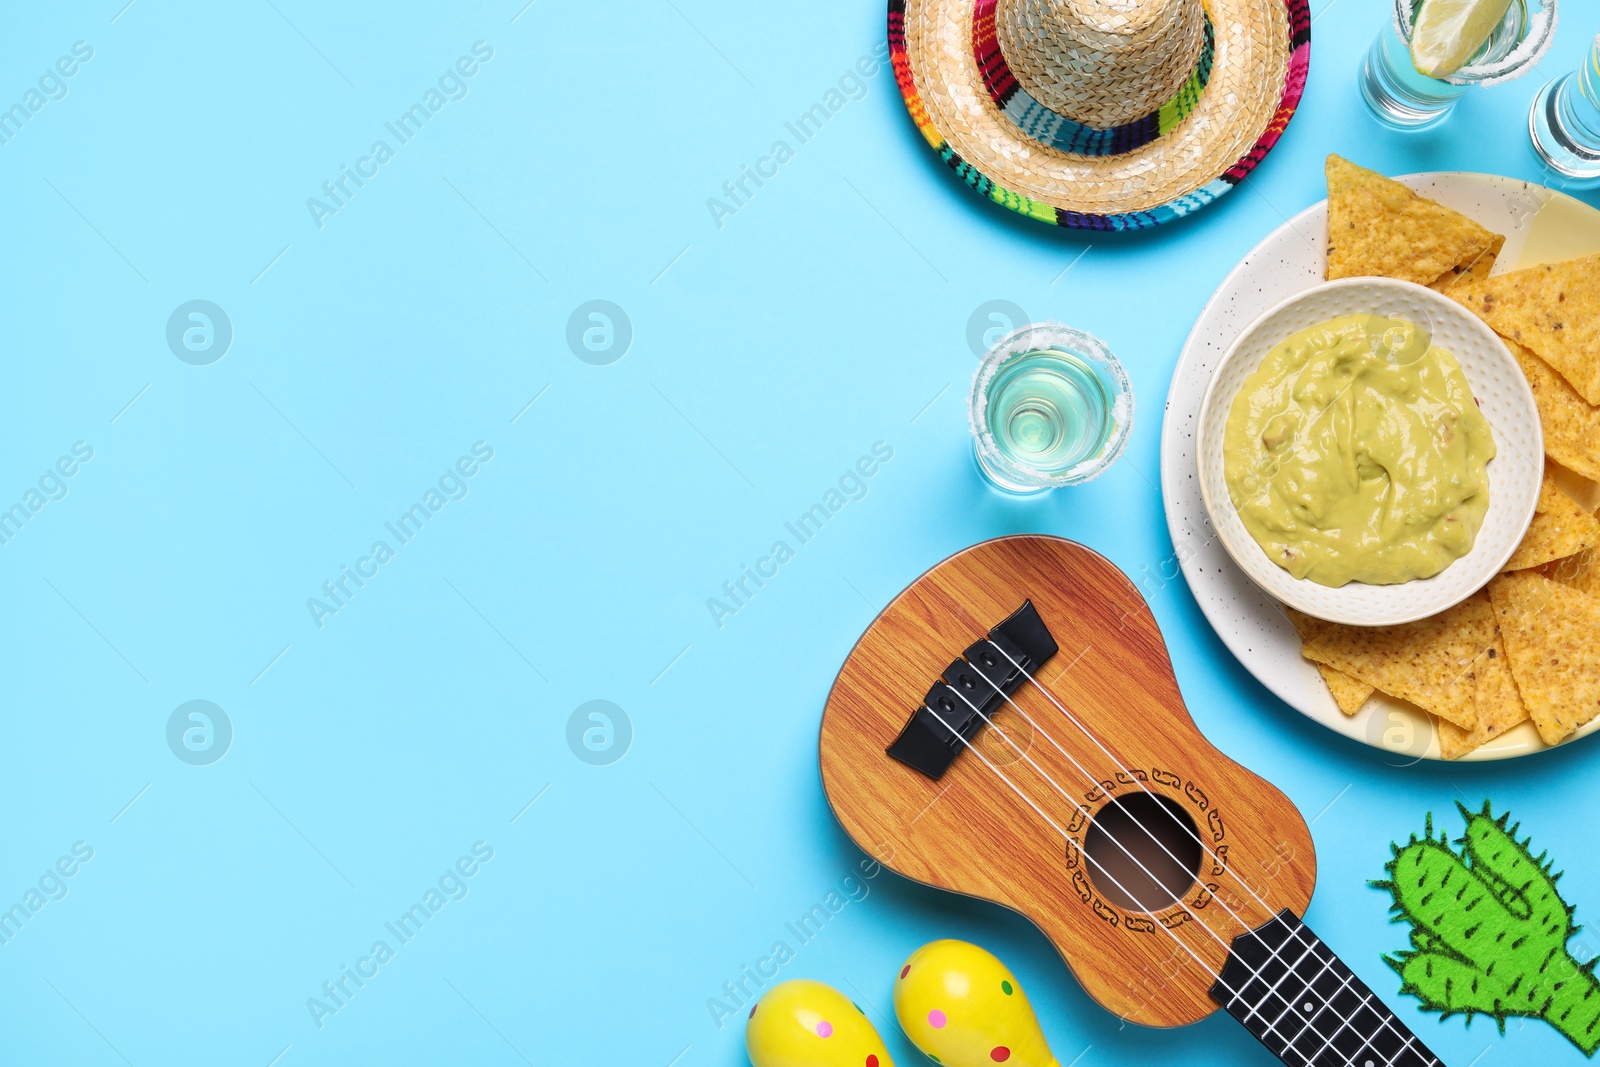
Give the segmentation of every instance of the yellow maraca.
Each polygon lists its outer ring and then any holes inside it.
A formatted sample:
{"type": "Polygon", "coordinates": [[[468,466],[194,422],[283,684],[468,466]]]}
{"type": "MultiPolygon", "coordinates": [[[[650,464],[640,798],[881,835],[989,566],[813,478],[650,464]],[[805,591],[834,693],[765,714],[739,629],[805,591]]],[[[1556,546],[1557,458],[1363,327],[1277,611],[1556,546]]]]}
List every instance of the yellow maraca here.
{"type": "Polygon", "coordinates": [[[979,946],[963,941],[946,939],[931,942],[914,951],[900,971],[894,989],[894,1010],[904,1032],[922,1052],[945,1067],[988,1067],[997,1062],[1017,1067],[1059,1067],[1048,1046],[1029,1002],[1018,982],[1001,961],[979,946]]]}
{"type": "Polygon", "coordinates": [[[754,1067],[895,1067],[881,1038],[863,1012],[837,989],[817,981],[797,979],[786,981],[770,989],[751,1010],[746,1027],[747,1052],[754,1067]]]}

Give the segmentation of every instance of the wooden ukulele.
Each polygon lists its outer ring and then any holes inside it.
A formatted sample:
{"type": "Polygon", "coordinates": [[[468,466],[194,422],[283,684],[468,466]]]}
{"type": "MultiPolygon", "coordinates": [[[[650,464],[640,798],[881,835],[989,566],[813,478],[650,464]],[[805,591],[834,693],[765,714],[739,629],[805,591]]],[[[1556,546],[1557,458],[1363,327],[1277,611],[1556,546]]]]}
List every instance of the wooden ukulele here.
{"type": "Polygon", "coordinates": [[[1158,626],[1134,584],[1109,561],[1081,545],[1047,536],[1011,536],[975,545],[936,565],[891,602],[861,637],[836,678],[821,722],[820,763],[824,787],[836,817],[859,846],[898,873],[929,885],[998,903],[1025,915],[1049,938],[1094,1000],[1128,1021],[1162,1027],[1193,1023],[1221,1006],[1292,1067],[1420,1067],[1441,1063],[1301,921],[1315,882],[1315,853],[1307,824],[1281,791],[1224,756],[1198,732],[1182,700],[1158,626]]]}

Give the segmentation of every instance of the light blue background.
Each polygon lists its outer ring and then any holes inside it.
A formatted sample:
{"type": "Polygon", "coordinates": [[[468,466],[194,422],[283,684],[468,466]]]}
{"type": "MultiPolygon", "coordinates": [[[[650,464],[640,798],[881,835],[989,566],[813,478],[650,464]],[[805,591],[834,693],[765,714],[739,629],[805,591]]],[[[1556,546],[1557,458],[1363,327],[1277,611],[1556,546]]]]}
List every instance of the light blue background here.
{"type": "MultiPolygon", "coordinates": [[[[1402,137],[1368,120],[1353,85],[1357,60],[1384,17],[1382,0],[1318,0],[1309,88],[1286,137],[1244,189],[1164,231],[1093,242],[992,209],[954,182],[912,128],[886,66],[736,214],[715,225],[706,203],[884,38],[883,3],[741,4],[711,0],[561,0],[330,6],[295,0],[109,0],[12,8],[0,39],[0,102],[10,104],[80,39],[95,54],[0,152],[5,211],[0,501],[9,506],[79,440],[95,455],[0,551],[6,622],[0,904],[19,899],[78,840],[95,854],[0,952],[0,1061],[21,1064],[743,1064],[742,1026],[715,1026],[707,1005],[862,859],[826,810],[815,763],[816,725],[834,672],[878,607],[939,558],[984,537],[1031,530],[1081,539],[1141,578],[1170,556],[1157,478],[1161,406],[1184,334],[1225,271],[1280,220],[1324,196],[1320,161],[1333,149],[1380,170],[1470,169],[1536,178],[1523,116],[1543,78],[1575,66],[1600,12],[1570,0],[1556,47],[1533,77],[1469,95],[1438,132],[1402,137]],[[969,314],[997,297],[1099,334],[1128,364],[1140,403],[1128,454],[1099,482],[1037,501],[986,491],[970,467],[961,396],[976,362],[965,340],[969,314]],[[705,605],[878,440],[895,458],[721,629],[705,605]],[[494,59],[319,230],[305,204],[480,39],[494,59]],[[467,887],[319,1030],[306,1005],[479,840],[495,850],[467,887]],[[306,605],[479,440],[495,458],[336,614],[315,626],[306,605]],[[163,336],[172,309],[196,297],[224,307],[236,334],[225,359],[200,367],[175,359],[163,336]],[[581,763],[565,742],[568,715],[590,699],[614,700],[633,722],[632,750],[610,767],[581,763]],[[625,307],[635,339],[619,363],[594,367],[567,349],[567,316],[593,297],[625,307]],[[196,768],[167,749],[168,715],[193,698],[220,704],[236,732],[225,759],[196,768]]],[[[1321,875],[1308,920],[1454,1066],[1581,1060],[1550,1028],[1424,1017],[1378,957],[1405,942],[1374,889],[1390,840],[1490,795],[1563,864],[1580,921],[1600,918],[1600,881],[1588,803],[1593,743],[1506,765],[1400,767],[1305,720],[1268,694],[1225,652],[1182,583],[1146,582],[1192,712],[1215,744],[1283,787],[1314,823],[1321,875]]],[[[942,935],[979,940],[1018,971],[1063,1065],[1269,1062],[1225,1016],[1174,1033],[1125,1028],[1088,998],[1024,920],[880,875],[780,972],[836,983],[867,1006],[902,1065],[920,1060],[886,1017],[891,976],[913,947],[942,935]]]]}

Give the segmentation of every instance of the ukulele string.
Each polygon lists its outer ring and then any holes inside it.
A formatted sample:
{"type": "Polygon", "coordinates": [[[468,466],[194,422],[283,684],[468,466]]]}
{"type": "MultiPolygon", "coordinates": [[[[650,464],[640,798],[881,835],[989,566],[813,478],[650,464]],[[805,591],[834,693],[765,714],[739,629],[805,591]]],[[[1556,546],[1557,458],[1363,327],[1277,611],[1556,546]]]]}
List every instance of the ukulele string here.
{"type": "MultiPolygon", "coordinates": [[[[1055,782],[1030,758],[1012,741],[1004,729],[996,724],[979,710],[974,709],[994,731],[998,733],[1016,748],[1021,756],[1032,766],[1066,799],[1077,807],[1081,811],[1085,810],[1074,799],[1066,795],[1065,791],[1055,782]]],[[[1008,697],[1007,699],[1023,718],[1038,730],[1047,740],[1083,773],[1085,777],[1095,784],[1099,784],[1073,757],[1040,726],[1008,697]]],[[[1304,951],[1292,963],[1287,965],[1285,973],[1267,989],[1267,994],[1273,994],[1277,992],[1277,988],[1287,976],[1295,970],[1314,949],[1319,940],[1313,936],[1313,944],[1307,945],[1296,936],[1295,943],[1303,947],[1304,951]]],[[[1314,988],[1314,982],[1320,979],[1323,975],[1327,973],[1332,964],[1333,960],[1331,959],[1324,961],[1322,967],[1318,972],[1307,984],[1307,991],[1316,994],[1318,999],[1322,1001],[1324,1007],[1332,1008],[1331,1001],[1329,997],[1324,996],[1314,988]]],[[[1182,866],[1182,861],[1171,853],[1154,833],[1142,822],[1136,819],[1132,819],[1134,825],[1138,826],[1153,843],[1162,848],[1165,853],[1175,862],[1182,866]]],[[[1170,888],[1158,879],[1135,858],[1128,851],[1126,847],[1122,845],[1121,841],[1113,835],[1108,833],[1107,836],[1122,849],[1124,853],[1129,855],[1145,874],[1158,884],[1170,892],[1170,888]]],[[[1202,928],[1206,929],[1216,940],[1226,948],[1230,947],[1225,943],[1221,937],[1207,927],[1205,923],[1201,922],[1196,915],[1180,902],[1180,906],[1184,906],[1184,910],[1190,914],[1202,928]]],[[[1221,900],[1213,895],[1213,899],[1217,899],[1219,903],[1228,913],[1241,927],[1247,930],[1249,929],[1248,924],[1221,900]]],[[[1325,1043],[1325,1047],[1332,1047],[1332,1038],[1335,1038],[1354,1020],[1347,1018],[1341,1022],[1341,1026],[1335,1030],[1331,1038],[1324,1038],[1325,1043]]],[[[1271,1026],[1275,1027],[1289,1011],[1292,1007],[1288,999],[1279,994],[1279,998],[1285,1002],[1285,1008],[1272,1021],[1271,1026]]],[[[1322,1037],[1321,1033],[1312,1027],[1312,1031],[1317,1037],[1322,1037]]],[[[1094,864],[1104,872],[1104,868],[1096,860],[1094,864]]],[[[1341,983],[1341,989],[1348,985],[1348,979],[1341,983]]],[[[1350,1057],[1345,1057],[1347,1065],[1353,1063],[1350,1057]]],[[[1260,971],[1252,972],[1255,977],[1260,977],[1260,971]]],[[[1288,928],[1292,936],[1295,932],[1292,927],[1288,928]]],[[[1280,957],[1278,962],[1284,962],[1280,957]]],[[[1086,858],[1093,859],[1085,854],[1086,858]]],[[[1202,848],[1204,848],[1203,842],[1201,842],[1202,848]]],[[[972,701],[967,701],[970,705],[972,701]]],[[[1230,993],[1235,992],[1230,989],[1230,993]]],[[[1399,1037],[1398,1032],[1395,1036],[1399,1037]]],[[[1336,990],[1335,995],[1339,992],[1336,990]]],[[[1266,906],[1263,901],[1264,908],[1266,906]]],[[[1266,1016],[1262,1016],[1264,1020],[1266,1016]]]]}
{"type": "MultiPolygon", "coordinates": [[[[1311,1019],[1305,1020],[1305,1029],[1323,1042],[1322,1047],[1310,1056],[1293,1047],[1293,1040],[1276,1031],[1277,1024],[1293,1009],[1293,1004],[1280,995],[1280,999],[1284,1001],[1284,1009],[1267,1025],[1266,1032],[1275,1034],[1285,1041],[1285,1053],[1292,1050],[1309,1067],[1315,1059],[1330,1049],[1344,1058],[1346,1067],[1353,1067],[1353,1058],[1341,1052],[1334,1046],[1332,1038],[1324,1035],[1316,1027],[1311,1019]]],[[[930,713],[965,745],[1019,797],[1066,839],[1071,840],[1070,836],[976,747],[963,736],[951,728],[934,709],[929,708],[930,713]]],[[[1199,956],[1170,929],[1159,923],[1157,925],[1207,973],[1215,979],[1216,984],[1236,999],[1242,999],[1242,993],[1236,990],[1215,971],[1210,968],[1199,956]]],[[[1087,817],[1088,813],[1084,807],[1070,796],[1029,758],[1003,730],[993,726],[991,721],[991,726],[1011,743],[1021,757],[1025,759],[1081,813],[1087,817]]],[[[1159,885],[1164,884],[1151,872],[1124,846],[1116,835],[1108,832],[1107,835],[1141,871],[1159,885]]],[[[1131,899],[1137,899],[1127,888],[1098,861],[1084,852],[1085,859],[1094,864],[1108,880],[1131,899]]],[[[1180,899],[1178,903],[1191,918],[1226,950],[1231,953],[1231,947],[1201,920],[1180,899]]],[[[1249,985],[1249,978],[1264,981],[1261,971],[1246,966],[1246,971],[1249,976],[1245,984],[1249,985]]],[[[985,721],[989,721],[977,707],[963,695],[962,697],[985,721]]],[[[1348,1018],[1333,1033],[1336,1038],[1349,1024],[1348,1018]]],[[[1286,971],[1284,976],[1270,986],[1268,992],[1275,992],[1278,984],[1291,972],[1286,971]]]]}
{"type": "MultiPolygon", "coordinates": [[[[1004,649],[996,645],[1001,654],[1037,689],[1091,742],[1116,766],[1121,767],[1121,761],[1058,699],[1004,649]]],[[[1271,922],[1283,923],[1281,917],[1254,889],[1244,877],[1223,861],[1205,842],[1195,828],[1185,823],[1179,822],[1184,831],[1199,845],[1203,853],[1238,883],[1263,909],[1272,915],[1271,922]]],[[[1011,696],[1001,689],[1000,693],[1009,705],[1082,773],[1089,777],[1088,772],[1072,755],[1019,706],[1011,696]]],[[[1319,945],[1326,946],[1316,935],[1303,926],[1298,930],[1284,922],[1284,927],[1295,944],[1304,948],[1302,954],[1288,970],[1292,971],[1319,945]],[[1311,938],[1309,945],[1300,938],[1300,930],[1304,930],[1311,938]]],[[[1183,867],[1182,861],[1142,821],[1132,820],[1168,858],[1183,867]]],[[[1309,991],[1316,994],[1325,1007],[1331,1008],[1331,997],[1324,996],[1314,988],[1314,983],[1327,973],[1336,956],[1329,950],[1330,959],[1324,962],[1323,967],[1307,985],[1309,991]]],[[[1213,893],[1213,897],[1232,918],[1243,926],[1247,926],[1242,918],[1224,901],[1213,893]]],[[[1136,775],[1128,774],[1135,785],[1153,800],[1157,796],[1136,775]]],[[[1386,1017],[1381,1019],[1380,1029],[1387,1029],[1398,1038],[1403,1038],[1386,1017]]],[[[974,670],[988,683],[996,684],[974,663],[974,670]]],[[[1340,990],[1348,986],[1347,978],[1341,985],[1340,990]]]]}
{"type": "MultiPolygon", "coordinates": [[[[931,706],[929,711],[942,726],[956,737],[969,749],[1022,800],[1066,839],[1070,841],[1072,837],[1048,815],[975,746],[946,722],[931,706]]],[[[958,690],[952,688],[977,714],[997,732],[1048,782],[1079,812],[1088,818],[1088,811],[1045,772],[1002,730],[994,726],[991,720],[970,700],[958,690]]],[[[1218,985],[1236,999],[1242,999],[1242,993],[1228,984],[1220,974],[1208,965],[1180,938],[1163,924],[1156,923],[1168,936],[1196,962],[1204,972],[1213,977],[1218,985]]],[[[1345,1058],[1346,1067],[1353,1067],[1354,1060],[1334,1047],[1331,1037],[1325,1036],[1315,1026],[1311,1019],[1306,1019],[1306,1029],[1323,1042],[1323,1046],[1312,1056],[1308,1056],[1297,1049],[1292,1050],[1309,1066],[1315,1058],[1330,1049],[1345,1058]]],[[[1177,902],[1196,924],[1215,940],[1223,949],[1231,954],[1231,945],[1213,930],[1180,898],[1177,902]]],[[[1165,888],[1165,884],[1151,872],[1144,865],[1121,841],[1116,835],[1108,832],[1107,836],[1152,882],[1165,888]]],[[[1083,854],[1110,882],[1132,900],[1139,899],[1085,850],[1083,854]]],[[[1276,1032],[1276,1026],[1295,1006],[1280,994],[1285,1006],[1266,1028],[1268,1032],[1276,1032]]],[[[1245,966],[1249,978],[1265,981],[1261,971],[1245,966]]],[[[1274,992],[1285,977],[1294,970],[1291,966],[1281,977],[1268,988],[1268,993],[1274,992]]],[[[1334,1032],[1333,1037],[1337,1037],[1350,1022],[1347,1018],[1334,1032]]],[[[1285,1052],[1292,1049],[1292,1041],[1285,1039],[1285,1052]]],[[[1098,781],[1090,777],[1092,784],[1099,785],[1098,781]]],[[[1332,1007],[1324,998],[1324,1007],[1332,1007]]],[[[1143,825],[1134,820],[1143,829],[1143,825]]]]}
{"type": "MultiPolygon", "coordinates": [[[[1312,943],[1308,945],[1300,940],[1294,928],[1286,925],[1285,927],[1293,938],[1296,945],[1303,948],[1302,954],[1292,962],[1287,964],[1285,973],[1266,990],[1268,994],[1276,994],[1278,987],[1289,974],[1294,972],[1305,959],[1309,955],[1313,952],[1316,946],[1322,942],[1312,934],[1312,943]]],[[[1071,762],[1091,781],[1100,784],[1088,774],[1087,770],[1077,763],[1077,761],[1057,742],[1052,738],[1048,732],[1012,701],[1007,697],[1008,702],[1012,704],[1013,708],[1031,725],[1038,730],[1040,734],[1064,756],[1071,762]]],[[[1333,963],[1335,961],[1331,958],[1324,961],[1320,969],[1306,984],[1307,988],[1307,992],[1314,993],[1322,1003],[1324,1007],[1331,1008],[1331,997],[1325,996],[1314,988],[1314,983],[1327,974],[1333,963]]],[[[1171,859],[1180,866],[1184,866],[1183,862],[1171,852],[1155,833],[1143,822],[1137,819],[1131,819],[1134,825],[1136,826],[1171,859]]],[[[1213,899],[1227,912],[1229,916],[1235,920],[1243,930],[1250,930],[1249,924],[1220,898],[1213,894],[1213,899]]],[[[1050,780],[1049,776],[1030,759],[1024,753],[1023,758],[1027,760],[1046,780],[1051,782],[1051,785],[1056,787],[1058,792],[1063,792],[1055,782],[1050,780]]],[[[991,726],[991,728],[1009,741],[1009,737],[1003,727],[993,723],[991,719],[985,717],[985,721],[991,726]]],[[[1283,1016],[1289,1011],[1289,999],[1279,994],[1279,998],[1284,1001],[1286,1007],[1273,1021],[1273,1025],[1282,1020],[1283,1016]]],[[[1335,1030],[1333,1036],[1335,1039],[1352,1020],[1346,1019],[1339,1028],[1335,1030]]],[[[1127,849],[1121,845],[1121,842],[1108,832],[1107,836],[1116,842],[1123,850],[1126,854],[1127,849]]],[[[1341,983],[1339,989],[1335,990],[1333,995],[1337,995],[1338,992],[1348,985],[1348,979],[1341,983]]],[[[1141,870],[1145,870],[1146,875],[1155,880],[1155,876],[1140,864],[1141,870]]],[[[1161,887],[1171,893],[1171,888],[1164,883],[1156,880],[1161,887]]],[[[1221,943],[1223,939],[1212,931],[1208,930],[1212,935],[1215,938],[1221,943]]],[[[1281,921],[1275,913],[1271,921],[1281,921]]],[[[1262,902],[1263,907],[1271,910],[1269,906],[1262,902]]],[[[1352,1062],[1349,1057],[1346,1057],[1347,1064],[1352,1062]]],[[[1286,962],[1280,957],[1276,957],[1281,962],[1286,962]]],[[[1205,847],[1203,842],[1200,842],[1202,849],[1205,847]]],[[[1243,880],[1241,876],[1238,880],[1243,884],[1243,880]]],[[[1330,1046],[1331,1048],[1331,1039],[1327,1039],[1330,1046]]],[[[1255,972],[1256,976],[1259,977],[1259,972],[1255,972]]],[[[982,717],[982,711],[978,712],[982,717]]],[[[1199,922],[1197,916],[1195,921],[1199,922]]],[[[1015,743],[1011,742],[1015,748],[1015,743]]],[[[1188,911],[1187,906],[1184,911],[1188,911]]],[[[1193,911],[1189,913],[1193,916],[1193,911]]],[[[1204,927],[1204,923],[1199,924],[1204,927]]],[[[1099,867],[1098,862],[1095,866],[1099,867]]],[[[1148,789],[1144,790],[1149,793],[1148,789]]],[[[1319,1032],[1317,1036],[1321,1036],[1319,1032]]],[[[1229,868],[1224,867],[1225,870],[1229,868]]],[[[1396,1034],[1397,1037],[1401,1036],[1396,1034]]]]}
{"type": "MultiPolygon", "coordinates": [[[[991,771],[1009,788],[1065,839],[1071,841],[1071,835],[1064,829],[1024,792],[1002,771],[985,756],[983,752],[950,726],[935,709],[929,707],[928,710],[942,726],[960,740],[991,771]]],[[[1195,962],[1198,966],[1232,994],[1238,995],[1222,978],[1220,974],[1214,970],[1168,928],[1161,927],[1195,962]]],[[[1085,851],[1084,856],[1087,861],[1094,864],[1106,878],[1122,892],[1132,898],[1133,896],[1121,882],[1085,851]]],[[[1137,858],[1122,845],[1115,835],[1108,835],[1136,865],[1142,866],[1137,858]]],[[[1077,811],[1087,818],[1089,814],[1085,808],[1071,797],[1063,793],[1064,798],[1074,805],[1077,811]]]]}

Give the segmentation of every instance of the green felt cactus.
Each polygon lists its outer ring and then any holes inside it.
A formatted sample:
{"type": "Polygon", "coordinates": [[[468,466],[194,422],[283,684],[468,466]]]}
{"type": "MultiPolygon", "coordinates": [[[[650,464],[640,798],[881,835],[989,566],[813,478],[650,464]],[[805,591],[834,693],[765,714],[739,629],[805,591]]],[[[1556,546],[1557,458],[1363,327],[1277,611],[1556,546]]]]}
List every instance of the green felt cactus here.
{"type": "Polygon", "coordinates": [[[1397,922],[1411,923],[1410,948],[1383,958],[1402,978],[1401,992],[1419,996],[1426,1008],[1443,1014],[1493,1015],[1503,1034],[1507,1017],[1543,1018],[1591,1057],[1600,1045],[1600,986],[1593,973],[1596,960],[1581,964],[1567,952],[1567,941],[1580,929],[1572,923],[1573,909],[1560,898],[1547,855],[1533,856],[1526,841],[1516,841],[1517,826],[1506,827],[1509,812],[1494,818],[1487,801],[1477,814],[1458,804],[1467,826],[1455,852],[1446,834],[1435,836],[1430,814],[1423,836],[1394,849],[1386,880],[1371,883],[1391,892],[1397,922]]]}

